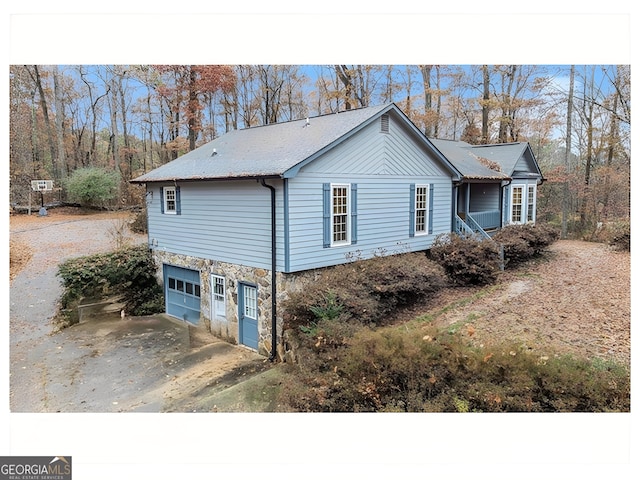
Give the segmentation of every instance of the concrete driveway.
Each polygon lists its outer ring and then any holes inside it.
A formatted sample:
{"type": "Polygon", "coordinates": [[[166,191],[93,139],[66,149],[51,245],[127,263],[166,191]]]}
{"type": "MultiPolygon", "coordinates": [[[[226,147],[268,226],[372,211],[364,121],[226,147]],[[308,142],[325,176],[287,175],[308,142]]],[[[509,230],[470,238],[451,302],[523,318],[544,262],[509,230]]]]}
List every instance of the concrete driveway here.
{"type": "MultiPolygon", "coordinates": [[[[53,334],[51,323],[62,289],[56,273],[58,264],[65,259],[114,249],[110,239],[116,220],[110,215],[102,214],[71,217],[51,212],[47,218],[11,223],[11,239],[31,245],[34,254],[31,260],[10,285],[10,407],[12,412],[106,412],[225,411],[225,406],[214,403],[216,394],[239,382],[271,367],[267,359],[250,350],[221,341],[210,335],[165,315],[121,318],[119,314],[106,314],[90,317],[79,324],[53,334]]],[[[247,405],[235,402],[233,409],[250,410],[268,408],[264,405],[247,405]]],[[[130,242],[145,242],[147,237],[131,235],[130,242]]]]}

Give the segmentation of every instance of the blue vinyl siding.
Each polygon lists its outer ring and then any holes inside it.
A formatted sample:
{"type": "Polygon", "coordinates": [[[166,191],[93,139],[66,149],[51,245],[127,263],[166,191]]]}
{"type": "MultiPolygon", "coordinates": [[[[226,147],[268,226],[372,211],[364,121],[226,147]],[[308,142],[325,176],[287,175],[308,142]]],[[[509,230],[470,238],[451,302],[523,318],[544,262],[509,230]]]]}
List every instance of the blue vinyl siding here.
{"type": "MultiPolygon", "coordinates": [[[[148,208],[149,218],[149,238],[152,248],[174,253],[267,269],[271,269],[271,228],[270,191],[254,181],[232,181],[228,182],[195,182],[185,183],[180,186],[181,215],[166,215],[161,212],[162,195],[154,195],[148,208]]],[[[283,238],[284,232],[283,219],[282,181],[267,181],[276,188],[276,229],[278,248],[279,269],[283,267],[283,238]]],[[[160,193],[160,188],[155,186],[155,192],[160,193]]]]}
{"type": "MultiPolygon", "coordinates": [[[[432,179],[425,183],[432,184],[433,200],[433,210],[430,216],[431,234],[410,238],[410,183],[404,178],[377,177],[372,179],[361,176],[356,179],[358,186],[358,196],[357,245],[348,245],[323,249],[323,229],[322,214],[323,210],[322,191],[323,177],[314,179],[309,177],[292,179],[289,184],[289,196],[291,204],[300,203],[305,208],[295,209],[290,205],[289,231],[290,245],[290,271],[297,271],[344,263],[346,259],[345,255],[359,252],[362,257],[371,257],[376,249],[383,249],[388,253],[423,250],[429,248],[436,234],[451,232],[451,182],[448,178],[432,179]],[[317,191],[315,195],[308,192],[313,190],[317,191]]],[[[423,183],[423,179],[418,179],[419,183],[423,183]]]]}
{"type": "Polygon", "coordinates": [[[377,251],[383,250],[389,254],[410,251],[417,251],[429,248],[437,234],[451,232],[451,202],[452,184],[450,176],[403,126],[391,117],[389,133],[381,133],[379,123],[375,122],[362,130],[348,142],[339,145],[302,169],[288,184],[289,216],[289,271],[293,272],[344,263],[350,253],[366,259],[377,251]],[[329,247],[330,241],[326,234],[329,211],[325,207],[328,194],[326,187],[332,183],[351,184],[352,196],[357,184],[357,217],[355,230],[357,244],[329,247]],[[410,184],[425,184],[430,186],[429,234],[411,237],[410,184]]]}
{"type": "Polygon", "coordinates": [[[470,204],[469,209],[473,212],[496,210],[500,208],[500,184],[496,183],[491,184],[471,184],[470,199],[470,204]]]}

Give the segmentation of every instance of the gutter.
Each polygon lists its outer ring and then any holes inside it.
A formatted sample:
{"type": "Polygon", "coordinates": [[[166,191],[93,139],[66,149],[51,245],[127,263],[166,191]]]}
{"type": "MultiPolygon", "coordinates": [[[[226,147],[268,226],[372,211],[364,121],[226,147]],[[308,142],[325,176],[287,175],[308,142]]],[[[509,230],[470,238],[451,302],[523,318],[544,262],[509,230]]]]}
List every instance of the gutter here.
{"type": "Polygon", "coordinates": [[[260,178],[260,184],[264,187],[270,189],[271,197],[271,282],[271,301],[272,323],[271,327],[272,333],[272,346],[269,361],[274,362],[276,358],[277,328],[277,314],[276,309],[277,303],[276,299],[277,291],[276,279],[277,281],[276,268],[276,191],[274,187],[265,183],[265,178],[260,178]]]}

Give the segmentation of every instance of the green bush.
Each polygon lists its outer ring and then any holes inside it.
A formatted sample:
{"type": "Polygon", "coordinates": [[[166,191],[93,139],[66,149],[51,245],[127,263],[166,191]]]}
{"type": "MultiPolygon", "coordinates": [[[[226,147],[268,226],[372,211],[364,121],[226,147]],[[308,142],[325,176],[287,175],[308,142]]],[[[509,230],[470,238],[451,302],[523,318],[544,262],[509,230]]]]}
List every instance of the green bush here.
{"type": "Polygon", "coordinates": [[[421,253],[406,253],[357,261],[324,269],[319,274],[315,281],[308,283],[300,292],[293,292],[283,304],[285,328],[309,327],[322,318],[328,316],[332,318],[341,317],[348,318],[363,324],[383,324],[388,314],[397,308],[409,305],[434,293],[446,285],[446,277],[441,268],[421,253]]]}
{"type": "Polygon", "coordinates": [[[115,252],[99,254],[71,259],[66,261],[59,266],[58,273],[62,280],[64,291],[61,300],[61,306],[62,310],[73,308],[82,297],[89,298],[104,298],[114,295],[122,295],[126,304],[125,309],[132,315],[147,315],[164,311],[163,291],[155,276],[155,267],[149,250],[145,245],[121,249],[115,252]]]}
{"type": "Polygon", "coordinates": [[[107,206],[114,201],[117,195],[117,190],[119,178],[116,172],[93,167],[88,167],[75,170],[65,183],[67,194],[70,200],[78,203],[84,206],[101,207],[107,206]]]}
{"type": "Polygon", "coordinates": [[[490,240],[482,240],[472,237],[461,237],[455,233],[437,235],[429,252],[429,257],[441,265],[451,281],[457,285],[484,285],[494,283],[500,270],[499,248],[497,244],[490,240]]]}
{"type": "Polygon", "coordinates": [[[354,332],[346,344],[337,349],[332,359],[322,362],[305,362],[305,369],[291,370],[281,397],[285,410],[353,412],[362,411],[455,412],[628,412],[630,408],[630,374],[623,366],[599,360],[593,361],[565,356],[542,355],[509,343],[479,348],[472,345],[463,335],[438,331],[432,327],[411,330],[388,327],[375,330],[361,328],[354,332]]]}
{"type": "Polygon", "coordinates": [[[559,232],[557,229],[545,224],[523,224],[519,225],[510,225],[503,228],[493,236],[494,240],[502,245],[504,249],[505,266],[511,266],[523,263],[543,253],[545,249],[559,238],[559,232]]]}

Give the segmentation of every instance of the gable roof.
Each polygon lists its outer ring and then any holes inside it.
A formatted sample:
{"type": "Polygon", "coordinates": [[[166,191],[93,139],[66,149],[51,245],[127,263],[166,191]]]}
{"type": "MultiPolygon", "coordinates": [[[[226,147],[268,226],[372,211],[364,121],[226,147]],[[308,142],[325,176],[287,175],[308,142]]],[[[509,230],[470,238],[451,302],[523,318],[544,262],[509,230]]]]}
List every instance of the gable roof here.
{"type": "Polygon", "coordinates": [[[188,180],[259,178],[289,178],[295,176],[302,167],[378,118],[385,113],[394,112],[417,134],[417,138],[432,151],[454,176],[459,176],[453,167],[403,113],[394,103],[352,110],[305,119],[231,131],[186,154],[131,181],[135,183],[188,180]]]}
{"type": "Polygon", "coordinates": [[[509,180],[515,175],[522,175],[542,178],[541,172],[529,145],[527,142],[519,142],[499,144],[473,145],[466,142],[437,139],[430,139],[431,143],[438,148],[461,173],[465,180],[509,180]],[[523,157],[527,166],[527,171],[517,171],[516,168],[519,162],[523,157]]]}

